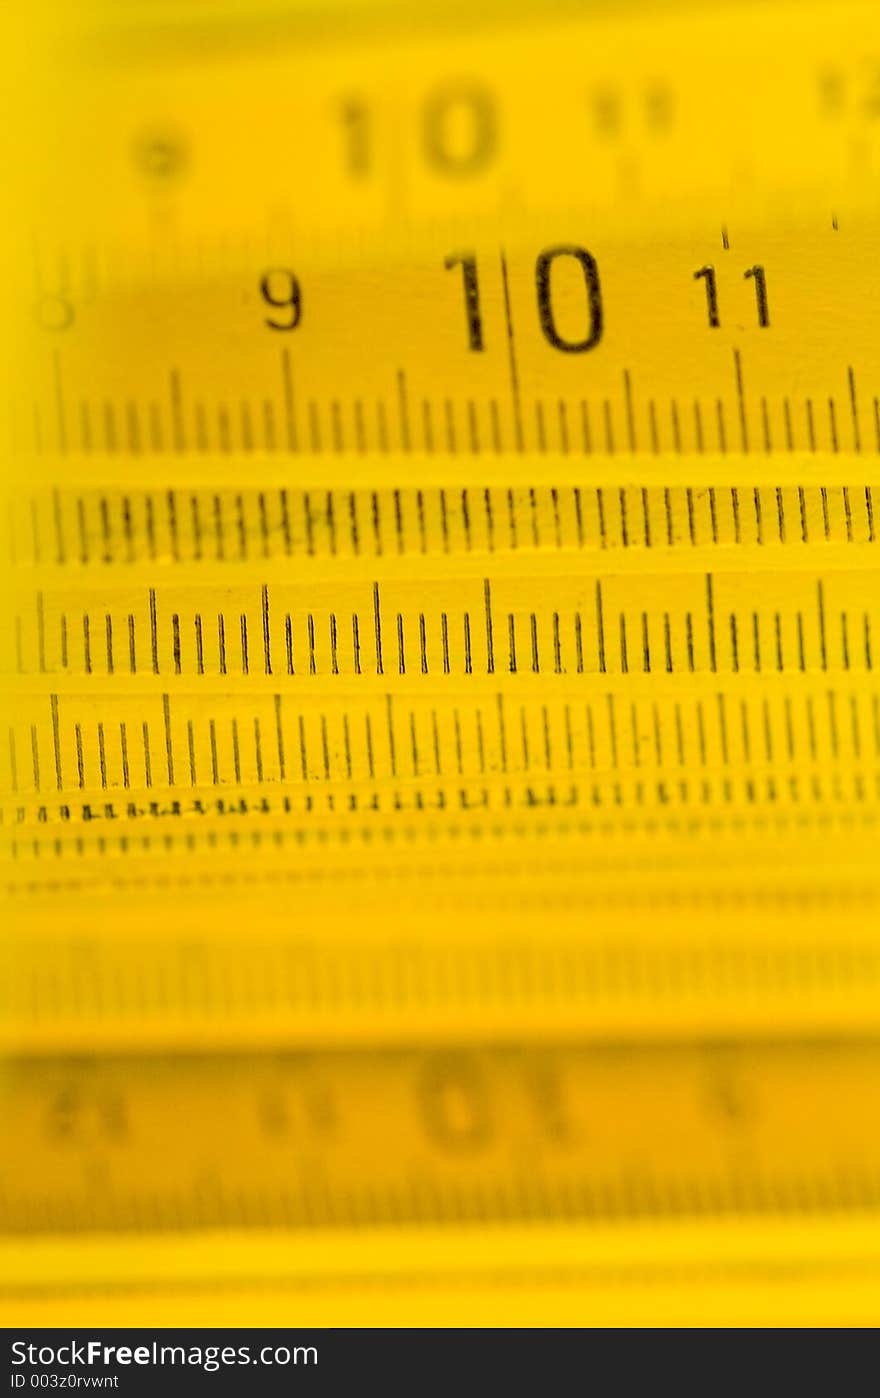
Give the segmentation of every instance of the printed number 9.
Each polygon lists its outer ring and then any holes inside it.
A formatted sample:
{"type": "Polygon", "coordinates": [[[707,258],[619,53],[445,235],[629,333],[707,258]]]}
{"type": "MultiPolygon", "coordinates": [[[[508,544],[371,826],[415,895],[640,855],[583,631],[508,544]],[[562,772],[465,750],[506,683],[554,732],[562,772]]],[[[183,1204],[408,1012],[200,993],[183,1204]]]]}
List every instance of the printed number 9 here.
{"type": "Polygon", "coordinates": [[[263,275],[260,284],[262,298],[267,305],[277,310],[287,312],[283,318],[267,317],[265,323],[269,328],[279,331],[290,331],[297,327],[300,322],[302,309],[300,284],[293,272],[287,269],[272,269],[263,275]]]}

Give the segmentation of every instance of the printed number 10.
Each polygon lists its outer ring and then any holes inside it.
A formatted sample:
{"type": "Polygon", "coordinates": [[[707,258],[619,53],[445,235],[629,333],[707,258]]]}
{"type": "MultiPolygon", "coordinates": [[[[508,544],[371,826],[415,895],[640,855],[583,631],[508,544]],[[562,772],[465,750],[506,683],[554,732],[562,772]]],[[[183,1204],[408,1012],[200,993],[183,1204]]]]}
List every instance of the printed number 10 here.
{"type": "MultiPolygon", "coordinates": [[[[598,269],[595,259],[586,249],[573,245],[560,245],[541,251],[535,263],[535,283],[538,315],[542,333],[552,347],[564,353],[584,353],[596,347],[601,340],[603,331],[603,307],[598,269]],[[558,329],[553,307],[551,277],[553,265],[560,258],[572,258],[581,268],[586,295],[588,323],[583,338],[575,340],[564,337],[558,329]]],[[[485,348],[476,256],[472,254],[452,254],[445,259],[444,266],[448,270],[461,266],[469,349],[480,352],[485,348]]]]}

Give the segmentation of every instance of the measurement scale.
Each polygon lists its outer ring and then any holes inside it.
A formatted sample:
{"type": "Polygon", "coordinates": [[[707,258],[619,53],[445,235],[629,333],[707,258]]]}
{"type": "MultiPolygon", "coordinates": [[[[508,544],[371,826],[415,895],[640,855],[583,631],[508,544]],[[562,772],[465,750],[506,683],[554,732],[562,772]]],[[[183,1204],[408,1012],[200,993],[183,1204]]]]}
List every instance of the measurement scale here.
{"type": "Polygon", "coordinates": [[[1,542],[9,625],[1,632],[0,845],[11,933],[2,949],[3,1106],[18,1126],[0,1168],[0,1266],[13,1315],[121,1316],[153,1295],[157,1315],[213,1285],[308,1301],[315,1316],[378,1315],[400,1291],[443,1291],[443,1315],[496,1314],[513,1287],[532,1287],[532,1322],[565,1287],[608,1300],[623,1273],[652,1317],[663,1297],[724,1296],[795,1267],[817,1295],[874,1312],[880,1180],[872,1125],[880,1022],[876,829],[880,796],[880,591],[876,570],[880,393],[875,218],[876,17],[869,6],[570,16],[542,25],[405,26],[390,10],[366,42],[354,19],[328,44],[298,18],[299,55],[277,43],[274,13],[212,25],[181,11],[172,57],[145,12],[58,19],[8,145],[10,183],[34,228],[7,230],[10,396],[1,542]]]}
{"type": "Polygon", "coordinates": [[[32,617],[16,617],[14,666],[21,673],[115,679],[117,675],[197,680],[232,676],[256,682],[278,678],[420,676],[426,677],[510,674],[737,674],[744,670],[872,673],[880,628],[880,601],[870,591],[871,558],[859,567],[821,575],[759,570],[656,575],[649,612],[639,572],[582,577],[554,576],[549,569],[495,572],[493,578],[418,576],[423,570],[414,563],[408,580],[333,581],[307,588],[283,578],[237,587],[231,608],[228,582],[189,587],[128,587],[117,590],[118,606],[108,611],[105,594],[76,589],[35,594],[32,617]],[[532,602],[535,579],[541,578],[546,601],[532,602]],[[769,577],[774,582],[773,611],[765,602],[769,577]]]}
{"type": "Polygon", "coordinates": [[[10,1314],[84,1314],[97,1302],[110,1315],[157,1310],[172,1293],[178,1315],[202,1315],[233,1297],[239,1309],[256,1290],[272,1315],[284,1316],[294,1300],[319,1320],[341,1303],[348,1313],[423,1317],[440,1303],[455,1313],[469,1292],[487,1323],[500,1322],[499,1304],[549,1319],[554,1302],[576,1324],[594,1294],[617,1323],[639,1304],[655,1320],[664,1295],[675,1313],[712,1314],[712,1297],[736,1316],[762,1306],[802,1309],[833,1293],[846,1314],[870,1314],[876,1265],[877,1163],[861,1115],[877,1080],[874,1042],[854,1040],[577,1045],[558,1041],[538,1053],[512,1045],[225,1057],[141,1058],[15,1063],[6,1078],[6,1098],[17,1106],[33,1163],[25,1175],[13,1160],[3,1201],[9,1227],[2,1245],[10,1314]],[[172,1101],[179,1129],[174,1152],[165,1149],[167,1114],[172,1101]],[[621,1093],[639,1100],[639,1112],[620,1116],[621,1093]],[[814,1128],[817,1102],[832,1129],[818,1136],[814,1128]],[[180,1250],[181,1224],[199,1249],[180,1250]],[[82,1295],[82,1266],[87,1267],[91,1297],[82,1295]],[[794,1274],[808,1296],[790,1292],[794,1274]],[[389,1129],[400,1149],[386,1151],[389,1129]]]}
{"type": "MultiPolygon", "coordinates": [[[[16,564],[39,564],[47,581],[46,567],[129,565],[150,563],[210,565],[293,559],[304,578],[331,557],[383,559],[383,571],[394,570],[400,558],[408,568],[414,555],[452,555],[464,571],[468,555],[524,553],[531,559],[549,551],[587,552],[614,549],[617,567],[625,567],[620,551],[651,549],[654,568],[669,566],[663,549],[698,550],[699,563],[711,561],[714,546],[774,546],[787,543],[874,544],[877,530],[874,509],[880,475],[864,486],[838,484],[834,478],[852,467],[825,455],[815,462],[798,456],[795,463],[774,461],[776,485],[720,485],[730,466],[720,457],[687,461],[692,486],[660,482],[672,463],[637,463],[645,485],[630,484],[626,466],[602,470],[604,480],[617,473],[620,483],[598,484],[590,467],[575,485],[573,464],[559,457],[541,466],[533,485],[480,484],[462,473],[458,461],[444,462],[449,485],[412,487],[400,463],[399,487],[371,490],[363,487],[364,465],[354,468],[355,489],[269,485],[277,470],[264,461],[265,489],[205,486],[200,468],[194,486],[160,489],[86,486],[17,491],[9,503],[9,551],[16,564]],[[813,484],[808,475],[820,473],[828,485],[813,484]],[[802,467],[806,484],[789,481],[802,467]],[[550,472],[559,484],[547,485],[540,479],[550,472]]],[[[228,468],[217,462],[217,481],[223,481],[228,468]]],[[[385,473],[374,457],[365,465],[385,473]]],[[[510,468],[509,479],[526,473],[510,468]]]]}
{"type": "Polygon", "coordinates": [[[564,701],[535,694],[535,675],[523,703],[510,703],[483,677],[484,700],[394,697],[372,684],[373,699],[311,699],[299,708],[278,696],[100,698],[96,726],[94,700],[56,698],[58,768],[53,766],[52,710],[22,735],[23,758],[43,753],[42,791],[15,792],[4,806],[6,877],[19,930],[8,947],[6,1031],[10,1044],[182,1040],[333,1032],[367,1036],[433,1023],[523,1025],[539,1035],[559,1021],[640,1032],[646,1023],[875,1024],[877,1011],[876,705],[854,689],[798,675],[796,692],[716,689],[658,697],[656,677],[641,675],[626,696],[613,688],[584,702],[566,676],[564,701]],[[242,967],[241,916],[259,920],[242,967]],[[56,922],[59,899],[65,907],[63,936],[56,922]]]}
{"type": "MultiPolygon", "coordinates": [[[[395,459],[355,458],[352,491],[288,488],[216,496],[200,483],[208,463],[196,456],[194,491],[177,493],[37,490],[30,562],[23,548],[14,572],[18,624],[10,633],[5,821],[11,890],[105,890],[131,909],[127,891],[159,881],[243,889],[260,887],[261,918],[272,921],[277,880],[335,879],[333,906],[350,907],[352,871],[371,881],[397,870],[396,910],[376,901],[369,914],[386,933],[373,948],[375,980],[400,1026],[409,1021],[395,987],[395,940],[424,906],[399,895],[402,860],[431,880],[442,866],[481,902],[492,897],[501,858],[506,885],[558,907],[559,896],[595,907],[597,874],[609,868],[668,869],[652,886],[653,910],[676,903],[695,835],[717,841],[697,883],[730,908],[761,861],[776,858],[779,878],[793,891],[819,865],[840,892],[855,875],[866,894],[845,912],[863,992],[870,1001],[878,742],[873,487],[838,483],[857,458],[803,457],[784,458],[775,486],[728,486],[730,461],[681,458],[693,486],[661,486],[669,456],[650,462],[634,488],[629,463],[616,469],[618,483],[598,487],[558,456],[560,487],[442,487],[371,491],[358,483],[397,465],[395,459]],[[208,552],[204,519],[221,518],[208,552]]],[[[117,953],[92,926],[82,932],[109,1021],[93,1032],[128,1037],[136,1023],[121,982],[177,983],[194,1023],[218,1027],[212,998],[194,1005],[169,942],[117,953]]],[[[39,967],[48,954],[77,982],[44,908],[23,916],[33,947],[13,954],[11,1035],[31,1040],[56,994],[39,967]]],[[[762,990],[750,1011],[763,1023],[781,1014],[864,1015],[828,986],[823,1006],[799,978],[762,990]]],[[[620,1005],[606,984],[583,1000],[569,979],[564,999],[579,1028],[586,1012],[633,1026],[645,1005],[620,1005]]],[[[268,989],[242,1001],[224,948],[223,1003],[236,1005],[233,1033],[250,1032],[258,1004],[273,1015],[268,989]]],[[[779,949],[803,916],[802,904],[764,914],[765,942],[779,949]]],[[[197,931],[200,956],[241,903],[230,902],[197,931]]],[[[506,909],[508,939],[530,937],[530,904],[506,909]]],[[[745,951],[738,982],[759,984],[763,948],[745,951]]],[[[709,957],[704,917],[693,911],[692,955],[709,957]]],[[[503,1003],[504,973],[482,961],[494,1007],[503,1003]]],[[[149,1034],[180,1033],[179,1019],[149,1012],[149,1034]]],[[[615,921],[623,943],[645,919],[638,906],[615,921]]],[[[826,958],[841,933],[826,916],[817,943],[826,958]]],[[[80,1007],[61,1020],[74,1035],[90,1032],[80,1007]]],[[[526,1019],[541,1024],[548,998],[540,988],[526,1019]]],[[[535,954],[545,969],[559,956],[555,939],[535,954]]],[[[317,1018],[337,1026],[345,993],[317,1018]]],[[[531,455],[505,476],[535,479],[531,455]]],[[[276,953],[260,944],[261,985],[276,953]]],[[[457,943],[451,963],[465,969],[472,955],[457,943]]],[[[340,954],[330,921],[323,955],[340,954]]],[[[598,885],[607,905],[620,874],[598,885]]]]}
{"type": "MultiPolygon", "coordinates": [[[[455,244],[431,230],[414,247],[391,240],[337,258],[292,239],[278,265],[259,258],[224,278],[194,276],[161,286],[137,285],[95,300],[58,329],[40,327],[27,300],[14,309],[22,334],[20,384],[8,430],[13,450],[48,459],[39,471],[56,488],[59,460],[97,456],[100,463],[80,468],[106,488],[118,480],[111,461],[190,458],[250,455],[322,457],[325,485],[348,484],[332,474],[340,457],[370,453],[479,458],[480,476],[496,461],[525,454],[603,458],[720,453],[760,460],[821,453],[876,456],[880,445],[880,376],[874,331],[880,312],[871,224],[834,227],[830,219],[768,222],[759,233],[732,234],[701,223],[657,242],[614,237],[597,218],[543,219],[533,233],[476,223],[455,244]]],[[[409,473],[394,486],[422,484],[409,473]]]]}
{"type": "Polygon", "coordinates": [[[96,1230],[363,1226],[566,1219],[592,1220],[874,1211],[880,1201],[880,1160],[874,1124],[879,1050],[873,1041],[618,1045],[430,1048],[251,1056],[194,1056],[11,1063],[3,1095],[19,1129],[4,1151],[3,1229],[6,1235],[96,1230]],[[174,1149],[166,1149],[168,1124],[174,1120],[174,1149]],[[827,1129],[815,1132],[817,1114],[827,1129]]]}
{"type": "Polygon", "coordinates": [[[751,843],[749,873],[731,862],[722,881],[717,867],[730,853],[721,839],[691,841],[684,859],[681,836],[653,836],[654,868],[634,865],[630,846],[605,834],[601,861],[585,855],[583,842],[527,843],[494,852],[451,848],[426,859],[416,851],[379,851],[364,872],[343,855],[324,871],[294,865],[288,855],[254,870],[251,845],[227,853],[223,868],[167,857],[161,871],[131,848],[124,866],[86,881],[80,871],[21,881],[21,901],[12,905],[22,934],[3,946],[3,1044],[10,1054],[63,1055],[73,1052],[236,1050],[341,1042],[354,1047],[422,1040],[481,1042],[507,1033],[534,1045],[565,1032],[588,1039],[760,1034],[876,1033],[878,1025],[877,886],[852,861],[852,837],[837,844],[805,830],[796,851],[808,869],[790,889],[779,875],[779,850],[762,831],[751,843]],[[229,918],[230,905],[260,920],[249,938],[245,962],[229,918]],[[711,886],[697,876],[695,856],[716,866],[711,886]],[[591,873],[585,887],[571,891],[572,872],[586,864],[591,873]],[[58,896],[70,910],[62,929],[57,925],[58,896]],[[676,897],[670,900],[665,869],[675,873],[676,897]],[[546,928],[539,943],[533,935],[536,919],[546,928]],[[261,879],[274,898],[261,897],[261,879]]]}
{"type": "Polygon", "coordinates": [[[108,6],[75,18],[54,12],[39,45],[45,63],[20,91],[23,105],[15,177],[31,208],[42,210],[45,230],[67,229],[72,246],[59,257],[55,232],[40,236],[38,274],[41,290],[54,298],[95,285],[108,265],[125,269],[134,248],[154,247],[158,267],[176,259],[179,234],[196,236],[204,259],[229,256],[217,228],[259,241],[308,232],[348,242],[358,229],[428,228],[437,221],[507,209],[517,219],[536,208],[596,210],[625,226],[649,217],[656,232],[686,204],[715,220],[732,194],[746,194],[757,210],[800,202],[839,213],[869,204],[878,161],[876,19],[871,3],[839,6],[748,6],[703,14],[698,7],[605,9],[586,18],[517,6],[457,19],[462,33],[451,36],[435,6],[419,17],[399,7],[353,30],[342,16],[325,23],[317,39],[294,20],[286,33],[249,7],[214,15],[201,8],[159,23],[144,7],[120,20],[108,6]],[[52,153],[50,181],[30,156],[29,135],[36,130],[52,153]]]}

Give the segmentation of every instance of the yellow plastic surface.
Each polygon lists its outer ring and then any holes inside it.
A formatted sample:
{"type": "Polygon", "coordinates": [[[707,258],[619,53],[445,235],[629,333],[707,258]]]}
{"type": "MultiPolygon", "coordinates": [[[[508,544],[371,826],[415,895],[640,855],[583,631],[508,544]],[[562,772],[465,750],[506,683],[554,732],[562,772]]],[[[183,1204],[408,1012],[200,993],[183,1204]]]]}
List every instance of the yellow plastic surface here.
{"type": "Polygon", "coordinates": [[[4,937],[0,953],[0,1303],[6,1324],[630,1325],[874,1325],[880,1313],[880,876],[876,851],[880,802],[880,285],[877,281],[878,19],[875,4],[504,6],[364,4],[43,5],[4,20],[12,121],[0,123],[12,213],[3,226],[0,800],[4,937]]]}

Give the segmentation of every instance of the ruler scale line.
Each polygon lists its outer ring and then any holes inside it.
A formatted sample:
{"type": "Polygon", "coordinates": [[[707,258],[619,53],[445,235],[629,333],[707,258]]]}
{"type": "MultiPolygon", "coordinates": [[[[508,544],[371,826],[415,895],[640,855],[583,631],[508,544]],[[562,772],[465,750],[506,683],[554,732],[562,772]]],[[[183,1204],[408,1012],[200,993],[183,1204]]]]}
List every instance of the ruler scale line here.
{"type": "Polygon", "coordinates": [[[520,395],[519,381],[507,264],[506,256],[503,249],[500,254],[500,261],[508,352],[515,448],[521,453],[525,450],[520,395]]]}

